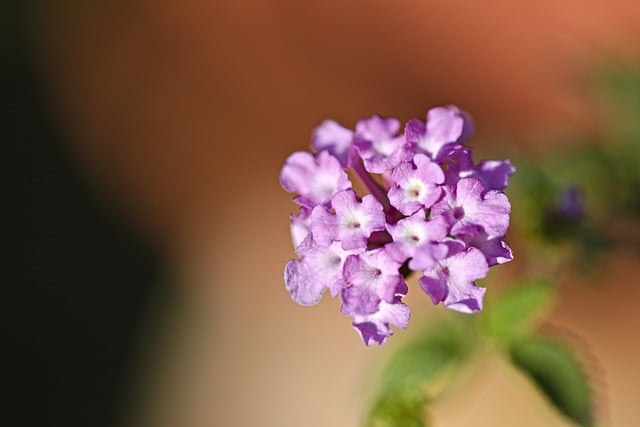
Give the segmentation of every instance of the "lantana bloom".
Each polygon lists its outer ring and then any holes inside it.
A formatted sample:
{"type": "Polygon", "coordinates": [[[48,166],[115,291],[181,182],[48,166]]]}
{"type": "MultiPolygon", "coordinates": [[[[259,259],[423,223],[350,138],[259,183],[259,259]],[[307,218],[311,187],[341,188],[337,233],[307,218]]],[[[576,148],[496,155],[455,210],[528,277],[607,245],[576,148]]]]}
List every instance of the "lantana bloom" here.
{"type": "Polygon", "coordinates": [[[285,286],[292,299],[303,306],[317,304],[326,292],[342,301],[341,313],[351,317],[353,326],[366,345],[383,344],[393,332],[391,327],[407,328],[411,311],[402,299],[409,293],[406,278],[411,271],[417,273],[419,286],[432,302],[463,313],[473,313],[482,310],[485,290],[475,282],[486,277],[490,268],[512,260],[513,253],[504,239],[509,225],[511,205],[504,191],[515,169],[509,160],[483,160],[475,164],[471,148],[464,143],[473,133],[469,116],[452,105],[428,110],[425,121],[413,118],[402,127],[400,120],[375,116],[359,121],[353,130],[327,119],[313,131],[312,152],[298,151],[288,157],[280,173],[281,187],[293,194],[300,210],[290,218],[291,236],[297,257],[286,264],[284,276],[285,286]],[[361,181],[370,194],[357,194],[349,177],[361,181]]]}

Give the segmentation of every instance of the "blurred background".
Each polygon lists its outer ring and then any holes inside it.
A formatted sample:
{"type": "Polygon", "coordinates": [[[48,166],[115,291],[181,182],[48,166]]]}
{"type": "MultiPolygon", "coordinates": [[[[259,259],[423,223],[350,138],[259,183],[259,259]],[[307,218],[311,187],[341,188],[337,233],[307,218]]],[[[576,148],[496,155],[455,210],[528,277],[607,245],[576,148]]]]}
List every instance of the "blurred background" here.
{"type": "MultiPolygon", "coordinates": [[[[290,152],[308,148],[311,130],[327,117],[351,127],[361,118],[377,114],[408,120],[439,104],[455,104],[473,114],[477,133],[471,144],[482,158],[523,158],[552,155],[554,151],[582,140],[598,140],[605,131],[606,110],[592,84],[602,70],[640,63],[640,3],[623,0],[513,2],[508,0],[364,2],[270,0],[169,2],[141,0],[39,1],[8,1],[2,14],[3,99],[9,113],[4,134],[9,175],[9,268],[2,289],[2,381],[7,391],[2,426],[355,426],[361,421],[378,371],[387,356],[410,337],[411,331],[443,314],[410,284],[408,302],[413,312],[410,328],[395,335],[383,348],[365,348],[334,300],[328,299],[311,308],[296,306],[285,292],[282,276],[284,263],[293,256],[287,216],[297,208],[278,183],[279,168],[290,152]]],[[[604,425],[636,425],[640,315],[635,306],[640,296],[638,258],[622,250],[606,255],[594,278],[567,278],[548,321],[593,357],[588,366],[595,379],[598,411],[604,425]]],[[[477,374],[431,411],[435,426],[568,426],[499,358],[491,358],[477,374]]],[[[516,260],[492,273],[487,282],[499,288],[524,269],[516,251],[516,260]]]]}

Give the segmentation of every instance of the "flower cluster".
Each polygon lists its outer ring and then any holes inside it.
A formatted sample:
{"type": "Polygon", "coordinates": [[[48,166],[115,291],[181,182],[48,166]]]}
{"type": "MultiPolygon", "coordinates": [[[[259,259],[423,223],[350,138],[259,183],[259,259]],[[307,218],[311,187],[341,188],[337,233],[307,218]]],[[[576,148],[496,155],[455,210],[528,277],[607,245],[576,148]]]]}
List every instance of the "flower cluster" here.
{"type": "Polygon", "coordinates": [[[293,300],[302,305],[316,305],[326,290],[342,299],[341,312],[353,318],[353,325],[367,345],[375,342],[381,345],[392,332],[389,325],[406,328],[409,318],[409,309],[402,301],[408,290],[405,278],[413,270],[420,274],[419,285],[435,304],[441,303],[451,309],[467,313],[481,311],[485,289],[477,286],[475,281],[487,277],[489,267],[512,260],[512,251],[503,239],[509,224],[510,204],[503,191],[515,170],[509,160],[473,162],[471,149],[463,143],[472,134],[469,118],[455,106],[429,109],[425,122],[415,119],[409,121],[401,134],[401,123],[397,119],[374,116],[358,122],[354,132],[329,119],[314,130],[312,141],[313,152],[295,152],[288,157],[280,173],[280,182],[284,189],[297,195],[294,199],[300,211],[291,218],[292,238],[298,258],[287,262],[284,273],[285,285],[293,300]],[[359,178],[370,193],[359,197],[352,187],[351,178],[359,178]]]}

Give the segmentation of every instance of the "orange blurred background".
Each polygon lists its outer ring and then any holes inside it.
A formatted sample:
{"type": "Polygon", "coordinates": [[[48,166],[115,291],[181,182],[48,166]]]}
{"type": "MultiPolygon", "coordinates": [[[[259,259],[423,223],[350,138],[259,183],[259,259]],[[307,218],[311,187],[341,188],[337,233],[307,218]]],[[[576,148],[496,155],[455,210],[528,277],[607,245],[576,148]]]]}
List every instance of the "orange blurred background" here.
{"type": "MultiPolygon", "coordinates": [[[[515,2],[504,0],[435,2],[409,0],[400,2],[259,0],[237,2],[201,1],[188,2],[103,0],[40,6],[34,16],[37,65],[46,87],[49,110],[66,136],[67,148],[107,210],[128,221],[169,260],[170,290],[157,296],[148,316],[146,331],[138,343],[139,361],[125,422],[137,426],[357,426],[383,360],[407,339],[411,330],[440,312],[414,289],[408,300],[414,313],[409,330],[398,333],[382,348],[364,348],[335,301],[328,300],[313,308],[296,307],[285,292],[281,274],[285,261],[294,256],[289,237],[288,214],[295,209],[290,196],[279,187],[278,171],[289,152],[308,148],[311,129],[327,117],[352,127],[359,118],[380,114],[401,118],[423,117],[428,107],[453,103],[473,114],[477,130],[475,150],[502,158],[551,149],[544,142],[600,133],[600,110],[590,86],[595,69],[637,59],[640,52],[640,2],[617,0],[515,2]]],[[[608,259],[599,278],[608,278],[604,288],[567,282],[549,321],[582,337],[582,343],[595,357],[600,413],[604,425],[632,426],[639,416],[635,393],[640,376],[635,368],[640,352],[637,330],[640,316],[634,306],[640,293],[637,286],[638,260],[624,254],[608,259]]],[[[477,374],[433,410],[432,417],[436,426],[566,426],[500,358],[490,358],[477,374]]],[[[503,282],[518,269],[517,259],[489,280],[503,282]]]]}

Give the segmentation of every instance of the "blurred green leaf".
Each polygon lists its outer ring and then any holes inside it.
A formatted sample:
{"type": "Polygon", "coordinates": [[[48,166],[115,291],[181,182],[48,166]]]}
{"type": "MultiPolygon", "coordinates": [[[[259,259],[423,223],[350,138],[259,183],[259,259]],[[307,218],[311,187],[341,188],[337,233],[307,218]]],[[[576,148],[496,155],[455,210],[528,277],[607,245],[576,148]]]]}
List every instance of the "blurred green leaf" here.
{"type": "Polygon", "coordinates": [[[466,358],[474,342],[472,333],[469,329],[471,322],[462,322],[458,323],[444,323],[436,324],[422,335],[392,356],[382,374],[380,390],[367,419],[367,426],[379,427],[424,426],[424,405],[438,394],[450,382],[459,366],[466,358]]]}
{"type": "Polygon", "coordinates": [[[518,285],[514,285],[497,298],[495,302],[488,304],[480,318],[484,331],[490,336],[504,342],[511,342],[528,334],[535,326],[541,316],[552,302],[554,292],[551,283],[545,280],[532,280],[518,285]]]}
{"type": "Polygon", "coordinates": [[[424,408],[426,401],[424,394],[419,390],[408,390],[404,392],[383,394],[376,402],[370,414],[367,426],[370,427],[428,427],[424,417],[424,408]]]}
{"type": "Polygon", "coordinates": [[[593,426],[593,413],[591,393],[587,376],[578,360],[571,350],[547,339],[539,338],[531,338],[511,348],[510,354],[513,364],[532,379],[535,384],[552,405],[563,414],[581,426],[593,426]]]}
{"type": "Polygon", "coordinates": [[[601,73],[599,80],[600,92],[607,107],[604,111],[608,117],[610,124],[617,136],[625,137],[629,137],[636,140],[636,143],[640,142],[637,138],[640,137],[640,123],[638,123],[637,117],[640,112],[640,63],[637,63],[617,68],[605,70],[601,73]]]}
{"type": "Polygon", "coordinates": [[[443,322],[435,325],[395,354],[389,361],[383,372],[381,383],[383,391],[391,391],[410,388],[424,387],[426,381],[434,381],[445,374],[447,369],[460,362],[465,358],[468,352],[472,338],[470,331],[461,324],[452,322],[448,323],[443,322]]]}

